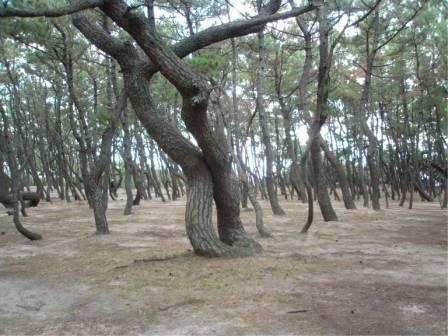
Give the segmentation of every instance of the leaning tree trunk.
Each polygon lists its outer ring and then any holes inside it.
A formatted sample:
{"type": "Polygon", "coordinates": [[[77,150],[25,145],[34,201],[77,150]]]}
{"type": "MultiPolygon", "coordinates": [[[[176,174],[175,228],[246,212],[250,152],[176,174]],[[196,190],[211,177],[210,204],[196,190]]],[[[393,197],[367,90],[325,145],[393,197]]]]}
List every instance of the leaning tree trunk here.
{"type": "Polygon", "coordinates": [[[13,210],[13,221],[17,231],[27,238],[31,240],[41,240],[42,236],[27,229],[21,224],[19,212],[19,168],[16,159],[16,155],[11,138],[10,131],[11,127],[10,127],[8,118],[2,104],[0,102],[0,112],[2,117],[3,123],[3,133],[0,129],[0,142],[5,142],[0,147],[6,149],[7,159],[11,175],[12,198],[13,210]]]}
{"type": "Polygon", "coordinates": [[[134,135],[137,143],[138,153],[140,161],[140,165],[143,171],[142,172],[142,177],[145,176],[147,181],[147,187],[145,190],[147,197],[151,200],[152,200],[151,189],[152,181],[148,173],[149,172],[148,161],[146,157],[144,144],[141,136],[142,130],[136,118],[134,125],[135,129],[134,130],[134,135]]]}
{"type": "Polygon", "coordinates": [[[154,182],[155,190],[156,194],[158,194],[161,198],[162,202],[166,202],[166,200],[163,194],[163,191],[161,187],[161,182],[160,184],[159,178],[155,169],[155,165],[153,157],[154,150],[154,146],[152,142],[151,141],[150,150],[150,161],[151,165],[150,169],[151,171],[151,175],[154,182]]]}
{"type": "Polygon", "coordinates": [[[308,181],[304,181],[307,193],[308,201],[308,211],[307,220],[301,231],[301,233],[307,233],[313,221],[314,213],[314,207],[313,203],[314,203],[313,197],[312,188],[308,181]]]}
{"type": "Polygon", "coordinates": [[[135,111],[142,124],[151,136],[171,158],[181,166],[187,178],[187,200],[185,218],[188,237],[196,254],[208,256],[232,256],[234,248],[226,245],[219,239],[214,230],[212,222],[213,182],[209,170],[206,166],[202,154],[184,138],[180,132],[172,124],[167,122],[163,115],[151,101],[149,90],[149,83],[136,68],[133,72],[125,73],[125,84],[135,111]]]}
{"type": "MultiPolygon", "coordinates": [[[[116,38],[106,37],[100,30],[81,15],[76,14],[75,25],[97,46],[117,59],[121,66],[125,83],[134,109],[140,120],[151,136],[170,157],[181,166],[187,179],[190,196],[187,209],[187,213],[195,210],[190,207],[212,206],[193,202],[194,191],[201,190],[197,185],[207,185],[205,191],[198,191],[199,198],[208,197],[207,190],[212,190],[218,213],[218,227],[221,243],[210,244],[210,253],[223,253],[217,248],[213,251],[214,247],[223,242],[233,245],[228,247],[236,255],[248,255],[261,251],[261,246],[246,235],[239,216],[239,199],[238,187],[232,179],[231,161],[228,151],[216,137],[207,118],[207,110],[210,88],[205,78],[195,72],[178,57],[185,57],[189,52],[183,54],[181,49],[167,47],[144,17],[135,11],[129,11],[125,3],[118,1],[109,1],[100,8],[134,38],[151,62],[141,57],[135,48],[130,44],[126,44],[116,38]],[[189,131],[194,136],[200,151],[181,134],[179,129],[168,121],[163,113],[159,113],[152,102],[148,81],[157,70],[176,87],[182,96],[182,117],[189,131]],[[212,189],[208,188],[208,176],[211,176],[212,189]]],[[[276,1],[264,7],[262,15],[266,16],[278,10],[281,1],[276,1]]],[[[196,217],[187,215],[187,224],[199,225],[188,220],[196,217]]],[[[192,243],[194,250],[200,252],[200,246],[192,243]]],[[[205,235],[204,239],[215,240],[212,235],[205,235]]],[[[205,222],[205,227],[212,227],[205,222]]],[[[303,10],[311,10],[310,6],[303,10]]]]}
{"type": "Polygon", "coordinates": [[[242,183],[246,186],[247,190],[247,194],[250,201],[254,209],[256,217],[256,227],[259,234],[263,237],[271,237],[273,236],[271,231],[265,226],[263,218],[263,212],[260,204],[256,198],[256,196],[254,188],[250,186],[249,182],[247,178],[247,175],[243,172],[243,177],[242,183]]]}
{"type": "Polygon", "coordinates": [[[19,84],[18,80],[17,75],[12,73],[8,62],[6,62],[6,68],[9,80],[12,84],[13,108],[11,112],[13,121],[16,126],[17,132],[19,136],[20,141],[19,141],[22,153],[27,158],[23,163],[24,165],[28,165],[32,176],[36,186],[37,186],[37,193],[40,195],[45,192],[45,189],[37,171],[34,153],[35,152],[33,144],[29,144],[27,140],[26,133],[30,132],[26,124],[34,124],[31,122],[27,122],[22,113],[22,101],[19,89],[19,84]]]}
{"type": "MultiPolygon", "coordinates": [[[[234,232],[244,232],[240,222],[229,226],[226,230],[222,229],[226,219],[218,209],[218,224],[221,229],[219,239],[214,230],[211,219],[212,207],[212,199],[214,198],[218,208],[222,211],[222,207],[218,207],[220,203],[215,194],[215,190],[219,192],[223,190],[215,187],[215,183],[206,164],[203,156],[180,132],[176,127],[167,121],[161,112],[157,110],[151,99],[149,83],[138,68],[134,68],[130,71],[124,72],[125,84],[135,111],[142,124],[151,136],[170,157],[181,166],[187,179],[187,187],[186,224],[188,236],[196,254],[211,256],[226,256],[251,255],[261,250],[252,248],[238,248],[226,245],[236,242],[234,232]]],[[[235,196],[233,206],[236,202],[238,218],[239,219],[239,200],[235,196]]],[[[223,178],[222,183],[227,187],[232,186],[223,178]]]]}

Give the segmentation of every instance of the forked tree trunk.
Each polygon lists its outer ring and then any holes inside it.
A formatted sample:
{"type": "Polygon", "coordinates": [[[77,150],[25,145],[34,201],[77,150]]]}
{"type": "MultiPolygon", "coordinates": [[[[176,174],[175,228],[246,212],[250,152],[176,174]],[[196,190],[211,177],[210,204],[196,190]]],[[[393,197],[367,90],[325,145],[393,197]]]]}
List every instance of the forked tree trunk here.
{"type": "MultiPolygon", "coordinates": [[[[130,11],[125,3],[119,0],[106,2],[100,9],[131,35],[152,62],[148,64],[147,59],[142,57],[131,44],[122,42],[116,38],[107,37],[94,25],[77,13],[74,23],[93,43],[117,59],[121,66],[126,87],[134,109],[140,120],[151,136],[170,157],[181,166],[186,176],[189,192],[186,218],[189,232],[195,232],[195,227],[205,226],[210,229],[204,232],[211,232],[210,208],[210,192],[212,192],[218,212],[218,228],[221,241],[232,245],[227,247],[231,252],[224,253],[212,235],[205,235],[200,242],[202,244],[210,242],[205,248],[210,255],[251,255],[262,250],[261,246],[246,235],[239,216],[239,199],[238,186],[232,178],[231,163],[228,150],[215,135],[207,118],[207,110],[210,88],[205,78],[195,72],[178,57],[185,57],[189,52],[182,54],[181,50],[168,47],[160,39],[145,17],[134,11],[130,11]],[[160,71],[176,88],[182,96],[182,117],[190,133],[194,136],[200,151],[180,133],[179,129],[168,121],[163,113],[160,113],[152,102],[149,87],[149,80],[156,70],[160,71]],[[200,216],[194,216],[197,209],[206,206],[204,210],[199,212],[200,216]],[[194,222],[198,218],[201,222],[194,222]]],[[[281,1],[273,1],[264,7],[261,15],[266,16],[278,10],[281,1]]],[[[194,244],[196,253],[203,253],[203,249],[194,244]]],[[[262,29],[264,25],[259,25],[258,30],[262,29]]]]}
{"type": "MultiPolygon", "coordinates": [[[[136,113],[142,124],[152,137],[171,158],[181,166],[187,179],[187,201],[185,218],[188,236],[196,254],[211,256],[241,256],[252,255],[261,251],[261,246],[253,240],[247,238],[239,218],[239,202],[238,191],[234,189],[239,187],[230,179],[230,175],[224,170],[220,176],[213,176],[210,169],[210,164],[206,164],[203,156],[196,148],[189,143],[171,123],[167,123],[162,113],[159,112],[151,100],[148,81],[142,76],[141,72],[136,69],[125,74],[125,83],[136,113]],[[218,214],[218,223],[219,237],[215,234],[212,222],[212,204],[214,198],[218,214]],[[228,245],[239,245],[239,247],[228,245]]],[[[198,114],[190,114],[195,117],[191,121],[196,125],[198,114]]],[[[189,107],[196,111],[195,107],[189,107]]]]}

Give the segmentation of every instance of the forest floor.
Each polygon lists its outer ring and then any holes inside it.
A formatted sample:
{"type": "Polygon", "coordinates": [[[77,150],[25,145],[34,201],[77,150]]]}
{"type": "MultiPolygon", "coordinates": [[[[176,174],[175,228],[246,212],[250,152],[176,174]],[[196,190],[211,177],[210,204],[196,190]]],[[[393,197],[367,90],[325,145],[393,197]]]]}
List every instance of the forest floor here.
{"type": "Polygon", "coordinates": [[[127,218],[122,215],[124,201],[110,201],[109,215],[111,234],[107,236],[94,236],[93,217],[85,202],[66,203],[56,200],[52,203],[42,202],[38,208],[28,210],[30,217],[23,219],[25,226],[43,235],[45,240],[31,243],[17,233],[5,210],[0,208],[0,334],[103,335],[119,334],[176,335],[353,335],[361,334],[393,335],[447,335],[447,212],[441,210],[438,203],[415,202],[413,211],[393,203],[389,209],[376,212],[358,205],[357,211],[344,210],[341,202],[334,202],[340,222],[323,223],[319,213],[308,234],[301,234],[300,230],[306,218],[306,206],[296,201],[281,201],[287,216],[272,216],[267,203],[262,201],[266,222],[275,235],[275,239],[262,239],[256,236],[254,212],[242,211],[246,230],[264,246],[264,252],[256,257],[233,259],[211,259],[193,255],[184,228],[184,200],[163,203],[157,200],[143,201],[127,218]],[[154,257],[173,256],[170,260],[146,262],[134,261],[154,257]]]}

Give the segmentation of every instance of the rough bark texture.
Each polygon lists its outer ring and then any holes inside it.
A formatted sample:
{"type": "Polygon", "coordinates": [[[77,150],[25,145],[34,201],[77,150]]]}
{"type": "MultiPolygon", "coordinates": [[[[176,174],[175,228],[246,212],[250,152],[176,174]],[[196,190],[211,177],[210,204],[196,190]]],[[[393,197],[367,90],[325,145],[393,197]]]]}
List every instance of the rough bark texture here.
{"type": "MultiPolygon", "coordinates": [[[[240,36],[261,30],[266,22],[273,20],[272,14],[278,10],[281,1],[273,0],[263,8],[257,17],[211,28],[198,33],[170,48],[158,37],[149,21],[137,12],[129,9],[125,2],[118,0],[110,0],[99,8],[132,36],[139,45],[147,57],[142,57],[132,46],[116,38],[105,36],[104,32],[80,14],[75,15],[74,23],[91,42],[117,60],[121,66],[125,83],[133,108],[142,124],[150,135],[170,158],[180,165],[187,179],[188,199],[186,218],[188,231],[197,233],[188,235],[196,253],[208,255],[248,255],[261,251],[261,246],[246,236],[239,217],[239,196],[237,182],[232,178],[231,165],[231,157],[228,150],[215,136],[207,118],[208,97],[210,89],[203,77],[195,73],[180,59],[192,52],[210,44],[235,36],[240,36]],[[157,70],[172,83],[182,96],[182,117],[188,129],[195,138],[201,150],[194,146],[158,111],[151,100],[148,80],[157,70]],[[218,227],[220,240],[216,237],[208,215],[211,211],[210,192],[213,192],[218,214],[218,227]],[[225,245],[224,243],[241,246],[237,248],[225,245]],[[202,207],[201,213],[197,214],[196,209],[202,207]],[[200,241],[194,239],[200,233],[200,241]],[[195,231],[199,226],[201,233],[195,231]]],[[[298,14],[311,10],[312,5],[293,12],[298,14]]]]}

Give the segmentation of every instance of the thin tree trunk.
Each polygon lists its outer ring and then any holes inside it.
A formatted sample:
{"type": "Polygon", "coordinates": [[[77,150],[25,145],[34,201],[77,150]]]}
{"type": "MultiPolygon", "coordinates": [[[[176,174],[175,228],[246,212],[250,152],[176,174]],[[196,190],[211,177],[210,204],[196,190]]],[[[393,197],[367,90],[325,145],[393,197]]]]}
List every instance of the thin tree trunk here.
{"type": "Polygon", "coordinates": [[[339,162],[336,157],[329,149],[327,145],[321,137],[321,146],[328,160],[331,164],[335,170],[338,177],[338,181],[339,181],[343,197],[344,204],[347,209],[356,209],[352,195],[349,186],[347,177],[342,166],[339,162]]]}
{"type": "Polygon", "coordinates": [[[122,118],[122,122],[124,134],[123,146],[124,148],[123,154],[123,158],[125,163],[125,177],[126,203],[124,211],[124,215],[130,215],[132,210],[133,201],[132,184],[132,163],[131,144],[131,140],[129,128],[129,120],[128,111],[129,110],[125,109],[122,118]]]}
{"type": "Polygon", "coordinates": [[[274,215],[285,215],[284,211],[279,204],[274,185],[273,166],[273,154],[268,125],[268,115],[265,110],[263,95],[263,91],[262,80],[264,75],[265,63],[265,57],[264,32],[258,33],[259,51],[259,60],[255,83],[256,91],[256,107],[258,112],[260,125],[261,126],[262,136],[266,161],[266,185],[270,203],[274,215]]]}

